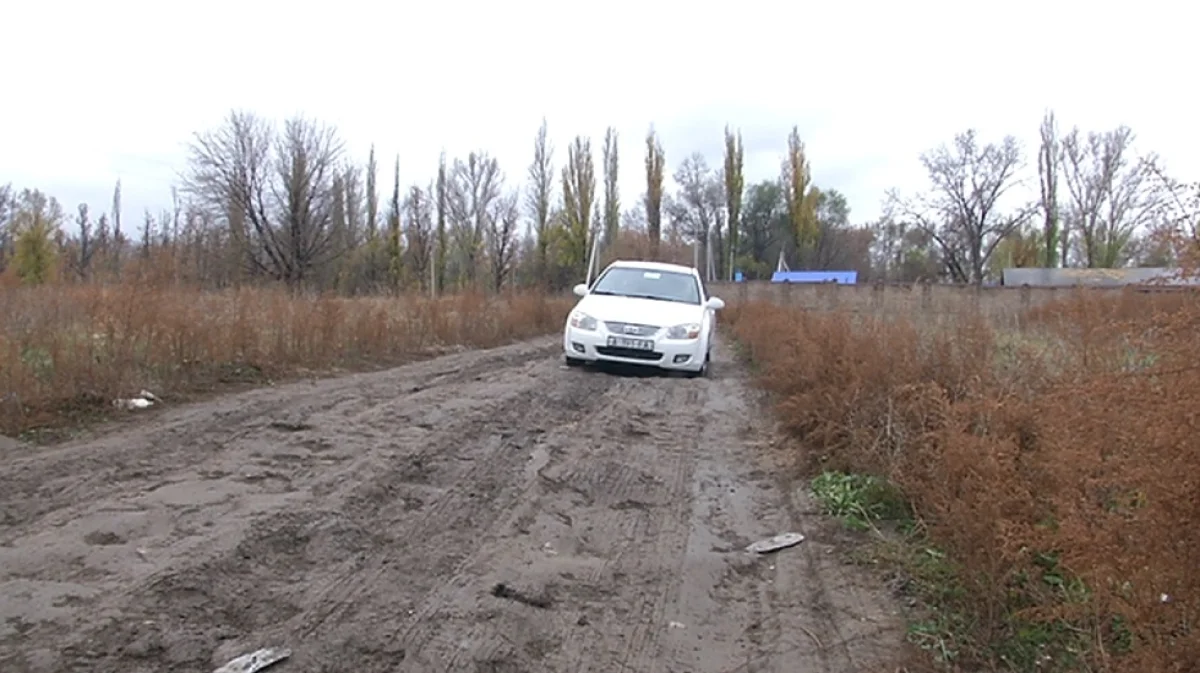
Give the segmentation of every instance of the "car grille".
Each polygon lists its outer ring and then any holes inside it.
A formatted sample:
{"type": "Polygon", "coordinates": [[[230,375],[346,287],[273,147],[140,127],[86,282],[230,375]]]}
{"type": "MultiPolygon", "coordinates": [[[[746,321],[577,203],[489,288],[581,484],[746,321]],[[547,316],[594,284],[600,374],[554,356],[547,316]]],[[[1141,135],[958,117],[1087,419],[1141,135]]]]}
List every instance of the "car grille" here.
{"type": "Polygon", "coordinates": [[[606,356],[641,360],[648,361],[657,361],[662,359],[663,355],[662,353],[637,349],[603,346],[596,346],[597,353],[606,356]]]}
{"type": "Polygon", "coordinates": [[[656,326],[619,322],[612,322],[606,321],[605,326],[610,333],[631,336],[651,336],[657,333],[660,328],[656,326]]]}

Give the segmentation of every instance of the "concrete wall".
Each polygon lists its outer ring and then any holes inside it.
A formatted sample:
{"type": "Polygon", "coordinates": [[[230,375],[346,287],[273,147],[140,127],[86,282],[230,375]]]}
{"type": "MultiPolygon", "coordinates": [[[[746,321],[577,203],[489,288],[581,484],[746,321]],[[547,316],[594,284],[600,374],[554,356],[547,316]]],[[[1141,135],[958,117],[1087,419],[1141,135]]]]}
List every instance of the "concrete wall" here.
{"type": "MultiPolygon", "coordinates": [[[[740,283],[708,283],[709,292],[730,304],[756,300],[760,300],[817,311],[837,311],[888,316],[920,316],[922,320],[952,320],[957,316],[977,312],[997,324],[1009,322],[1015,326],[1020,313],[1025,309],[1079,292],[1077,288],[1005,287],[981,287],[946,285],[884,285],[792,284],[752,281],[740,283]]],[[[1094,288],[1088,292],[1110,292],[1121,290],[1094,288]]]]}

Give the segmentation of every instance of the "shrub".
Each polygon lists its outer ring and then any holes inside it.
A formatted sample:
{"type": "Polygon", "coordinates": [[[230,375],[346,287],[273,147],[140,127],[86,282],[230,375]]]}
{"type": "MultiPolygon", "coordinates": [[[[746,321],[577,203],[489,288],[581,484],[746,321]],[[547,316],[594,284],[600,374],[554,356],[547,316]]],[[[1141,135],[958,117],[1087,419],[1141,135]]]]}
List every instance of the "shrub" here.
{"type": "Polygon", "coordinates": [[[48,286],[0,290],[0,407],[0,432],[14,434],[61,420],[62,416],[108,408],[112,399],[146,388],[161,396],[197,390],[221,381],[260,381],[306,370],[395,364],[451,347],[489,347],[550,332],[561,326],[571,299],[533,294],[512,294],[495,297],[467,294],[432,299],[421,296],[381,298],[296,297],[277,290],[247,289],[211,292],[174,287],[165,289],[130,284],[121,286],[48,286]]]}
{"type": "Polygon", "coordinates": [[[1200,402],[1199,340],[1200,304],[1193,293],[1096,295],[1085,293],[1029,311],[1018,330],[993,328],[980,315],[964,312],[955,323],[926,329],[918,314],[905,319],[804,311],[759,303],[732,306],[728,319],[746,354],[755,361],[759,382],[772,394],[782,425],[802,441],[806,469],[870,475],[899,487],[932,542],[952,558],[965,591],[957,594],[955,609],[969,616],[971,649],[959,652],[961,663],[1024,670],[1089,668],[1093,670],[1189,670],[1200,658],[1200,530],[1200,441],[1195,440],[1200,402]]]}

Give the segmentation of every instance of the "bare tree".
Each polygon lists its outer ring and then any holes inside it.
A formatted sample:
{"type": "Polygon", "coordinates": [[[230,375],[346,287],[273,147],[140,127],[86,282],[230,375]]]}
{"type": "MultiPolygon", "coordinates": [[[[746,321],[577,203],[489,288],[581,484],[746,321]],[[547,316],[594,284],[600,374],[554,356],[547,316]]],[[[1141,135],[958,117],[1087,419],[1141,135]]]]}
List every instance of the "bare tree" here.
{"type": "Polygon", "coordinates": [[[1040,190],[1040,206],[1043,216],[1043,226],[1041,247],[1043,256],[1042,263],[1048,267],[1057,267],[1060,236],[1063,253],[1061,260],[1066,265],[1069,234],[1064,230],[1060,232],[1060,215],[1058,201],[1058,178],[1060,171],[1060,159],[1061,151],[1055,117],[1053,111],[1048,111],[1044,116],[1040,131],[1040,146],[1038,160],[1038,166],[1040,190]]]}
{"type": "MultiPolygon", "coordinates": [[[[351,247],[351,238],[347,219],[345,175],[339,172],[332,180],[329,230],[330,246],[337,257],[341,257],[343,253],[351,247]]],[[[346,282],[347,270],[340,259],[334,271],[335,281],[339,289],[344,291],[349,289],[346,282]]]]}
{"type": "Polygon", "coordinates": [[[646,138],[646,153],[645,162],[647,182],[647,189],[644,199],[648,235],[650,240],[650,255],[652,259],[658,259],[662,228],[663,185],[665,166],[665,154],[652,126],[646,138]]]}
{"type": "Polygon", "coordinates": [[[723,205],[724,197],[720,176],[709,167],[703,155],[697,152],[686,157],[673,176],[679,190],[676,196],[670,200],[668,210],[671,216],[672,226],[693,244],[693,265],[702,270],[708,280],[714,280],[705,273],[709,256],[710,233],[720,230],[724,218],[723,205]]]}
{"type": "Polygon", "coordinates": [[[932,184],[932,191],[912,201],[901,200],[893,193],[891,197],[903,218],[913,222],[935,240],[942,252],[942,260],[954,281],[981,284],[984,280],[987,262],[1001,241],[1029,220],[1036,208],[1035,204],[1022,204],[1005,213],[1002,198],[1018,183],[1017,175],[1022,166],[1021,151],[1014,136],[1007,136],[998,144],[980,145],[973,129],[956,135],[951,147],[945,145],[922,155],[921,160],[932,184]]]}
{"type": "Polygon", "coordinates": [[[173,255],[176,247],[177,235],[177,228],[175,224],[175,215],[173,210],[165,209],[161,209],[157,221],[158,225],[156,231],[158,243],[158,247],[165,251],[169,255],[173,255]]]}
{"type": "MultiPolygon", "coordinates": [[[[1162,220],[1156,227],[1161,238],[1167,238],[1170,246],[1183,253],[1189,266],[1195,266],[1198,261],[1197,254],[1200,250],[1200,182],[1187,183],[1169,176],[1162,166],[1160,160],[1156,158],[1147,162],[1147,168],[1155,177],[1163,202],[1162,220]]],[[[1188,272],[1196,272],[1194,268],[1188,272]]]]}
{"type": "Polygon", "coordinates": [[[344,203],[347,229],[346,230],[347,237],[344,243],[346,251],[355,248],[362,242],[364,230],[364,202],[363,177],[361,168],[353,162],[346,161],[343,171],[344,203]]]}
{"type": "Polygon", "coordinates": [[[0,185],[0,272],[3,272],[13,251],[15,237],[12,226],[15,209],[15,202],[11,184],[0,185]]]}
{"type": "Polygon", "coordinates": [[[431,184],[426,190],[413,184],[403,205],[406,215],[405,229],[407,242],[408,263],[422,286],[428,285],[430,266],[433,260],[435,188],[431,184]]]}
{"type": "Polygon", "coordinates": [[[444,151],[440,156],[435,185],[436,199],[436,230],[434,240],[434,262],[431,293],[435,295],[443,289],[445,284],[448,254],[448,245],[447,222],[449,199],[449,188],[445,155],[444,151]]]}
{"type": "Polygon", "coordinates": [[[366,170],[365,183],[366,235],[368,241],[375,241],[378,235],[378,221],[379,199],[377,184],[377,176],[378,170],[373,143],[370,148],[366,170]]]}
{"type": "Polygon", "coordinates": [[[605,246],[610,248],[615,244],[620,224],[620,217],[621,213],[618,189],[618,171],[619,167],[618,146],[618,134],[614,128],[609,127],[606,131],[603,149],[604,195],[603,217],[604,235],[605,246]]]}
{"type": "Polygon", "coordinates": [[[592,232],[592,214],[595,192],[595,173],[590,144],[590,140],[582,136],[577,136],[568,148],[567,164],[563,169],[563,204],[565,219],[565,261],[567,266],[580,277],[586,276],[589,254],[589,245],[592,232]]]}
{"type": "MultiPolygon", "coordinates": [[[[399,155],[394,161],[393,184],[393,189],[388,205],[388,211],[386,216],[387,234],[387,249],[388,273],[391,287],[394,292],[400,291],[403,274],[403,256],[401,210],[400,173],[399,155]]],[[[419,274],[418,278],[423,282],[425,277],[419,274]]]]}
{"type": "Polygon", "coordinates": [[[1124,265],[1132,253],[1130,245],[1139,229],[1152,223],[1161,211],[1163,201],[1151,168],[1153,159],[1145,160],[1133,156],[1132,146],[1135,136],[1129,127],[1122,126],[1112,131],[1088,134],[1084,139],[1076,127],[1062,139],[1064,177],[1070,197],[1067,213],[1068,226],[1078,232],[1080,252],[1086,266],[1106,268],[1124,265]]]}
{"type": "Polygon", "coordinates": [[[543,283],[548,282],[548,259],[549,229],[555,177],[553,163],[553,146],[547,139],[547,121],[543,119],[535,140],[534,149],[534,158],[528,169],[528,175],[531,184],[526,196],[526,207],[533,224],[536,237],[535,271],[539,280],[543,283]]]}
{"type": "Polygon", "coordinates": [[[80,279],[84,280],[88,278],[91,262],[95,252],[95,243],[93,233],[93,226],[90,218],[89,209],[85,202],[78,205],[78,215],[76,221],[79,232],[78,251],[75,265],[75,269],[80,279]]]}
{"type": "Polygon", "coordinates": [[[728,231],[728,280],[732,281],[737,259],[737,254],[739,243],[741,208],[744,190],[743,166],[744,162],[744,150],[740,130],[735,136],[726,125],[725,134],[724,177],[726,216],[728,231]]]}
{"type": "Polygon", "coordinates": [[[503,177],[496,159],[481,151],[469,153],[466,161],[455,160],[450,175],[448,193],[448,218],[452,228],[460,263],[460,275],[467,287],[473,287],[478,279],[478,268],[481,256],[484,251],[485,237],[495,201],[500,197],[503,181],[503,177]]]}
{"type": "Polygon", "coordinates": [[[816,248],[812,252],[810,266],[816,269],[853,269],[862,271],[870,267],[870,248],[874,241],[874,231],[868,227],[852,227],[850,223],[850,209],[846,197],[835,189],[817,190],[814,212],[819,232],[816,248]]]}
{"type": "Polygon", "coordinates": [[[126,240],[122,227],[122,188],[121,181],[119,178],[115,184],[112,201],[113,241],[112,269],[113,274],[119,274],[121,265],[121,257],[126,240]]]}
{"type": "Polygon", "coordinates": [[[0,227],[6,227],[10,224],[14,214],[15,204],[13,190],[11,184],[0,185],[0,227]]]}
{"type": "Polygon", "coordinates": [[[140,252],[143,259],[149,259],[152,245],[152,240],[154,236],[156,225],[154,218],[149,209],[144,209],[143,223],[141,233],[141,241],[140,252]]]}
{"type": "Polygon", "coordinates": [[[514,191],[497,199],[493,210],[488,217],[488,234],[487,238],[492,275],[492,290],[499,292],[511,275],[514,266],[517,249],[516,235],[519,219],[519,193],[514,191]]]}
{"type": "Polygon", "coordinates": [[[111,244],[111,230],[108,218],[108,214],[102,212],[96,223],[94,239],[95,239],[95,247],[102,257],[107,254],[111,244]]]}
{"type": "Polygon", "coordinates": [[[247,112],[234,111],[217,130],[197,134],[190,148],[189,167],[184,182],[186,191],[216,209],[232,208],[247,223],[253,239],[248,249],[250,264],[257,270],[285,283],[292,289],[300,289],[319,264],[331,258],[335,251],[330,227],[334,196],[333,183],[343,148],[333,128],[299,117],[286,121],[282,134],[276,134],[272,125],[247,112]]]}

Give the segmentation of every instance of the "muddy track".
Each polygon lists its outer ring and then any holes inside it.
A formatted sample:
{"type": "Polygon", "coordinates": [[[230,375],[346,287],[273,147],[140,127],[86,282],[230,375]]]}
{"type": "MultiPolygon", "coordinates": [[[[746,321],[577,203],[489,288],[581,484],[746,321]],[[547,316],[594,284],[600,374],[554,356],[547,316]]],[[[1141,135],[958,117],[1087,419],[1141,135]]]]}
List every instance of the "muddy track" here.
{"type": "Polygon", "coordinates": [[[739,366],[719,347],[714,377],[701,381],[561,368],[556,338],[497,349],[458,354],[384,372],[282,386],[173,410],[98,441],[3,457],[0,474],[0,669],[6,672],[210,671],[232,657],[262,646],[289,646],[294,655],[273,671],[438,671],[823,672],[868,670],[895,653],[902,636],[890,597],[837,560],[809,503],[764,461],[768,427],[739,366]],[[741,549],[753,539],[796,528],[811,536],[803,545],[769,557],[752,557],[741,549]]]}

